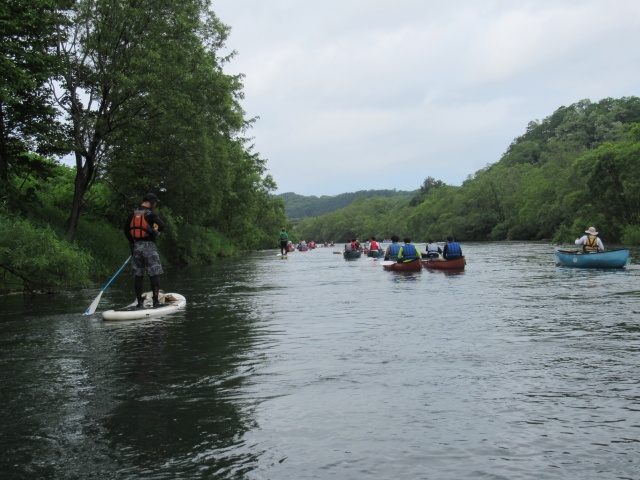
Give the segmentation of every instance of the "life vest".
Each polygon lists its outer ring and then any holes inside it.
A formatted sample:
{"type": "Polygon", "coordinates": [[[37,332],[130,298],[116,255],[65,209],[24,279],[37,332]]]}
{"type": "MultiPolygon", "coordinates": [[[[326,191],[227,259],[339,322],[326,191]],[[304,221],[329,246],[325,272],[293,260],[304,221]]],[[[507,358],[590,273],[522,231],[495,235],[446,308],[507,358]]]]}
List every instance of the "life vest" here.
{"type": "Polygon", "coordinates": [[[597,239],[598,240],[597,236],[589,235],[584,245],[584,251],[595,252],[599,251],[597,239]]]}
{"type": "Polygon", "coordinates": [[[462,255],[460,244],[457,242],[451,242],[447,244],[447,259],[453,259],[461,257],[462,255]]]}
{"type": "Polygon", "coordinates": [[[379,248],[378,243],[374,240],[375,241],[371,241],[370,246],[370,250],[378,250],[379,248]]]}
{"type": "Polygon", "coordinates": [[[130,228],[131,236],[135,239],[143,239],[151,237],[154,233],[154,229],[147,221],[145,215],[148,211],[144,209],[135,209],[133,215],[133,217],[130,223],[130,228]]]}
{"type": "Polygon", "coordinates": [[[415,246],[411,244],[405,244],[402,248],[403,252],[402,257],[402,261],[407,261],[414,260],[418,258],[418,255],[417,250],[415,246]]]}
{"type": "Polygon", "coordinates": [[[427,244],[427,256],[431,258],[434,258],[439,257],[438,245],[434,243],[430,243],[432,244],[427,244]]]}
{"type": "Polygon", "coordinates": [[[280,241],[287,241],[288,239],[288,237],[286,233],[284,232],[283,231],[280,235],[280,241]]]}
{"type": "Polygon", "coordinates": [[[402,246],[398,243],[393,243],[390,245],[389,254],[390,258],[397,259],[398,254],[401,247],[402,246]]]}

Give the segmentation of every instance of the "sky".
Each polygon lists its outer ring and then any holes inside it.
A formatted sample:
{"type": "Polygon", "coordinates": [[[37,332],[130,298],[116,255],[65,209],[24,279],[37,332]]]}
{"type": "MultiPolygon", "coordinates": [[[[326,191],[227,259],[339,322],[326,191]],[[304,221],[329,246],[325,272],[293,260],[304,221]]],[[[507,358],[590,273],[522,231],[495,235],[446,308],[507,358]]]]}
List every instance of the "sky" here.
{"type": "Polygon", "coordinates": [[[560,108],[587,98],[595,103],[603,99],[640,95],[640,1],[634,0],[347,0],[212,0],[212,8],[218,18],[232,29],[222,54],[236,50],[236,55],[223,69],[228,74],[245,74],[242,105],[248,118],[259,117],[248,135],[278,186],[277,192],[319,196],[374,189],[416,190],[428,176],[456,186],[479,170],[498,161],[514,139],[524,134],[530,121],[541,121],[560,108]]]}

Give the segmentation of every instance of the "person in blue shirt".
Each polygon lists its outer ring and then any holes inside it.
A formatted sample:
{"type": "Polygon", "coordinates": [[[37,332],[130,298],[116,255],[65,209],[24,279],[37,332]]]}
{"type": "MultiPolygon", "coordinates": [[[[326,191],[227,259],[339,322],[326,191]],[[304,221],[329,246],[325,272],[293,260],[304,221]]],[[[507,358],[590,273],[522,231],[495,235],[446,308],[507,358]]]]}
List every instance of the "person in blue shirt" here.
{"type": "Polygon", "coordinates": [[[456,259],[461,257],[462,255],[461,247],[459,243],[454,241],[454,238],[451,236],[447,236],[447,242],[443,249],[442,255],[445,260],[451,260],[456,259]]]}

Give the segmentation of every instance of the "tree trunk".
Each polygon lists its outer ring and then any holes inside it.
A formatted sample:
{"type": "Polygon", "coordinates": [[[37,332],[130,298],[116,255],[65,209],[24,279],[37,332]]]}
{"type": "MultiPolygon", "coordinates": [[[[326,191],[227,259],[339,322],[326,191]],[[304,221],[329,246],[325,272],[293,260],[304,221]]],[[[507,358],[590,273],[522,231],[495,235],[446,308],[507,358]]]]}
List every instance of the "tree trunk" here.
{"type": "Polygon", "coordinates": [[[10,161],[9,156],[9,152],[7,146],[7,138],[5,132],[4,105],[0,102],[0,196],[4,196],[6,187],[8,184],[9,175],[8,174],[9,169],[8,166],[10,161]]]}
{"type": "Polygon", "coordinates": [[[83,157],[81,153],[76,150],[76,175],[74,183],[74,192],[70,215],[67,228],[66,237],[71,242],[75,236],[78,224],[83,208],[83,203],[84,197],[88,190],[95,170],[93,158],[87,158],[83,166],[83,157]]]}

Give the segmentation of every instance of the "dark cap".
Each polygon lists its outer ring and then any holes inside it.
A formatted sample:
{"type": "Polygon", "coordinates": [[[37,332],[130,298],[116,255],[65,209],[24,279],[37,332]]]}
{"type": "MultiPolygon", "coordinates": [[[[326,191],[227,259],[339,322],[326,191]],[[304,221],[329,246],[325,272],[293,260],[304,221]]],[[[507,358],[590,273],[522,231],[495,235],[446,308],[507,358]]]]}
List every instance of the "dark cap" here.
{"type": "Polygon", "coordinates": [[[153,204],[154,203],[159,203],[160,201],[157,196],[153,193],[147,193],[143,198],[143,202],[149,202],[153,204]]]}

